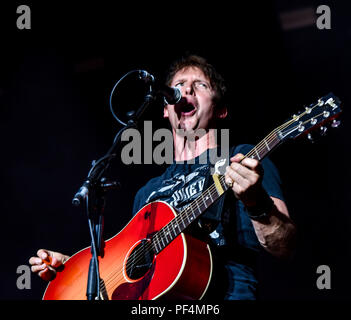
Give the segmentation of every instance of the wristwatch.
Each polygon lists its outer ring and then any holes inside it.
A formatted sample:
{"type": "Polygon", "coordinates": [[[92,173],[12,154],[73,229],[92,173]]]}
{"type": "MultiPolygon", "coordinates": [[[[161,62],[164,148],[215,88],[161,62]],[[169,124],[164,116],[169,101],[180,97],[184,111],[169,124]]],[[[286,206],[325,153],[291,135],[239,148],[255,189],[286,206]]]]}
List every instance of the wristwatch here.
{"type": "Polygon", "coordinates": [[[265,191],[258,199],[255,206],[251,207],[246,207],[246,209],[247,213],[250,218],[251,219],[257,221],[261,221],[269,217],[273,208],[274,204],[273,200],[270,197],[265,191]]]}

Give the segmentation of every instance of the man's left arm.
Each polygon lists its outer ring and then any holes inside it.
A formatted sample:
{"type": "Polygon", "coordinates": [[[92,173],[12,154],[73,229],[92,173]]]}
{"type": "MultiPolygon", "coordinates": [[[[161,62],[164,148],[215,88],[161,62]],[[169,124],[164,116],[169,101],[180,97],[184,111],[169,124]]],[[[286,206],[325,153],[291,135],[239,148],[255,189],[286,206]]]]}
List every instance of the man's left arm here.
{"type": "Polygon", "coordinates": [[[291,257],[295,249],[296,229],[295,225],[289,215],[288,209],[284,201],[278,198],[269,196],[262,186],[263,174],[263,168],[260,162],[254,159],[248,158],[243,159],[243,154],[238,154],[231,158],[231,164],[226,169],[225,178],[227,183],[231,185],[235,196],[243,202],[252,221],[257,236],[260,243],[268,252],[277,257],[287,258],[291,257]]]}

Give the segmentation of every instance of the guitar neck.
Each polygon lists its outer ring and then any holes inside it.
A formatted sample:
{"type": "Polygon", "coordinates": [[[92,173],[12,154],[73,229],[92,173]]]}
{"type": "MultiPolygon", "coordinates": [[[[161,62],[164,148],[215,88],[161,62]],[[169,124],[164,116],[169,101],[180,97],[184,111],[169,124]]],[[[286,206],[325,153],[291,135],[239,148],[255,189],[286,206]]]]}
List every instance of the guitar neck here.
{"type": "MultiPolygon", "coordinates": [[[[323,136],[327,129],[326,125],[332,122],[331,127],[336,128],[341,123],[335,119],[341,114],[340,100],[331,93],[319,99],[316,103],[312,104],[303,111],[292,117],[287,121],[275,129],[246,154],[244,158],[252,158],[260,161],[276,148],[280,144],[288,139],[295,139],[305,133],[309,139],[309,134],[318,128],[323,136]]],[[[156,253],[160,251],[182,232],[206,210],[210,206],[226,192],[229,188],[225,182],[225,177],[214,174],[213,177],[214,183],[207,189],[194,201],[177,215],[176,217],[154,235],[153,240],[156,253]]]]}
{"type": "MultiPolygon", "coordinates": [[[[225,183],[225,179],[224,175],[213,175],[214,183],[208,188],[188,206],[184,209],[173,219],[153,236],[152,240],[155,253],[158,253],[162,250],[202,214],[228,190],[229,186],[225,183]]],[[[260,161],[265,157],[279,145],[281,141],[276,129],[266,137],[246,154],[245,158],[249,157],[260,161]]]]}

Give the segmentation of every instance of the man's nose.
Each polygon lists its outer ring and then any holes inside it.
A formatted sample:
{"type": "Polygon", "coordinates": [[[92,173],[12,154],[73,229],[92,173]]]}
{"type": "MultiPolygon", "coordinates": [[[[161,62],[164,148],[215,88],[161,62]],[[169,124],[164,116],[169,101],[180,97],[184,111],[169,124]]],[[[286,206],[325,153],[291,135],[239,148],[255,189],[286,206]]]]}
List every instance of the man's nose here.
{"type": "Polygon", "coordinates": [[[187,84],[185,88],[185,95],[190,95],[194,94],[195,91],[194,90],[193,84],[191,83],[189,84],[187,84]]]}

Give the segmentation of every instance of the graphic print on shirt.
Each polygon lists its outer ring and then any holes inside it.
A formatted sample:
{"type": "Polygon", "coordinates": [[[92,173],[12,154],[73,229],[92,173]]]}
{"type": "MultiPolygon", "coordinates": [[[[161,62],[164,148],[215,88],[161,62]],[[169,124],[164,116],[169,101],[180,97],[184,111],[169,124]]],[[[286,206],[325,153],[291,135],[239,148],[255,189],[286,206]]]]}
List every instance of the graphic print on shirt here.
{"type": "MultiPolygon", "coordinates": [[[[180,211],[184,209],[203,192],[205,181],[210,169],[210,164],[204,164],[202,165],[195,165],[191,171],[190,167],[185,165],[188,170],[182,170],[176,173],[169,179],[164,180],[160,188],[151,192],[147,197],[146,204],[156,200],[163,200],[173,207],[180,211]]],[[[216,174],[223,174],[223,170],[218,170],[225,168],[226,159],[219,159],[214,166],[216,174]]]]}
{"type": "Polygon", "coordinates": [[[217,175],[223,174],[223,169],[220,170],[219,168],[223,167],[226,164],[227,160],[225,159],[221,159],[219,160],[215,163],[214,170],[214,174],[219,174],[217,175]]]}
{"type": "Polygon", "coordinates": [[[171,178],[163,181],[162,185],[159,189],[155,190],[147,197],[146,202],[147,203],[157,200],[161,200],[166,202],[174,208],[178,210],[182,210],[194,200],[202,193],[209,168],[209,164],[204,164],[196,167],[193,171],[188,174],[184,172],[178,172],[174,174],[171,178]]]}

